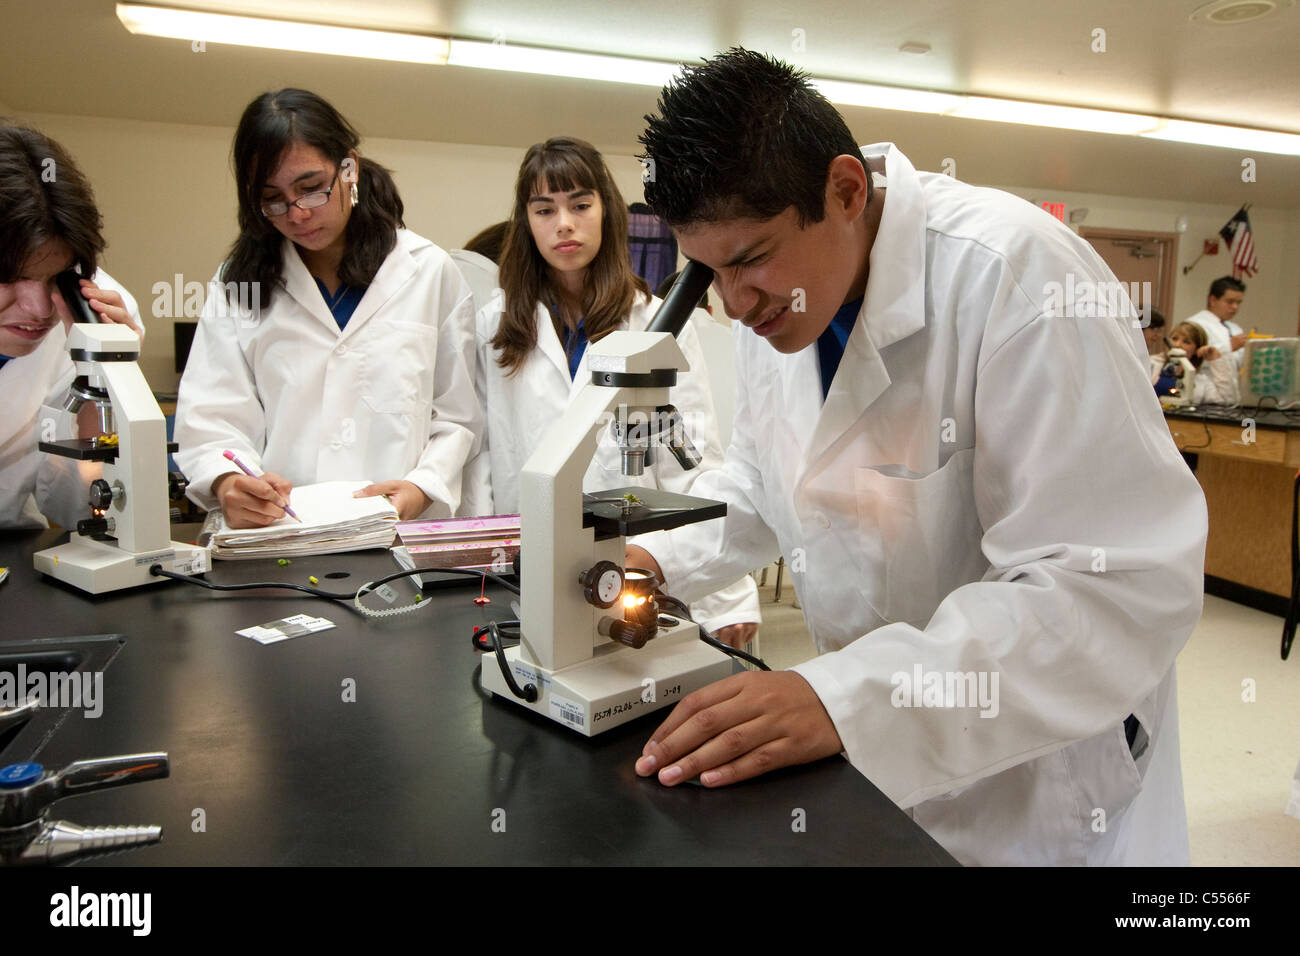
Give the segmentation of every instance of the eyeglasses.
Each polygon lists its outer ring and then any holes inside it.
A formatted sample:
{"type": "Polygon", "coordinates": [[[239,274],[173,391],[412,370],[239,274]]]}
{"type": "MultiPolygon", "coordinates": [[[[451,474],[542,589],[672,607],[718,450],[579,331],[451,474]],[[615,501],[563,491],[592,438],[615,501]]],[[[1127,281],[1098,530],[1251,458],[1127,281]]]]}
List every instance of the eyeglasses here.
{"type": "Polygon", "coordinates": [[[263,203],[260,207],[262,214],[269,219],[287,214],[291,206],[306,210],[317,208],[327,204],[338,180],[339,170],[336,168],[336,173],[328,189],[309,193],[289,203],[279,201],[263,203]]]}

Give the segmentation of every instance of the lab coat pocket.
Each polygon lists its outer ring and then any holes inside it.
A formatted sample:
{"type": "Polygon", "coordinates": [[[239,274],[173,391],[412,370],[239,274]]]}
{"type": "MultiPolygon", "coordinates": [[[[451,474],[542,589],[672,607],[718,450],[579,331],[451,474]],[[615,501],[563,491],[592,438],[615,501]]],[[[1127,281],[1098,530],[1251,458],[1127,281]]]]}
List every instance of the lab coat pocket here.
{"type": "Polygon", "coordinates": [[[890,622],[904,621],[923,628],[945,596],[962,585],[980,580],[988,565],[979,547],[983,532],[976,511],[973,478],[974,449],[966,449],[956,453],[934,473],[916,478],[891,476],[876,468],[855,468],[855,484],[860,532],[876,545],[869,550],[880,555],[879,567],[867,568],[867,598],[878,615],[890,622]]]}
{"type": "Polygon", "coordinates": [[[387,323],[382,336],[369,344],[364,355],[364,369],[361,381],[361,397],[368,408],[374,413],[414,415],[419,411],[419,406],[432,407],[437,334],[436,328],[416,323],[394,321],[387,323]]]}

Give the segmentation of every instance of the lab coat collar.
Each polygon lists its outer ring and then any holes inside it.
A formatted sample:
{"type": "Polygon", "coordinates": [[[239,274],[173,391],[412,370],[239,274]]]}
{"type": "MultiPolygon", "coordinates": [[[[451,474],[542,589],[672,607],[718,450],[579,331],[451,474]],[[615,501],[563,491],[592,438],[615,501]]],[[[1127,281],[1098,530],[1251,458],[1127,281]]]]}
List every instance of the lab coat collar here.
{"type": "Polygon", "coordinates": [[[412,253],[433,243],[406,229],[398,229],[393,249],[385,259],[342,332],[324,300],[314,278],[307,269],[291,240],[285,239],[283,258],[285,264],[284,279],[286,290],[304,309],[343,339],[353,336],[418,271],[412,253]]]}
{"type": "Polygon", "coordinates": [[[356,334],[400,289],[416,275],[418,269],[413,255],[418,250],[432,245],[431,241],[405,229],[398,229],[394,247],[386,257],[342,333],[344,339],[356,334]]]}
{"type": "Polygon", "coordinates": [[[540,302],[536,306],[535,315],[537,326],[537,338],[538,346],[557,372],[562,376],[571,393],[579,386],[581,375],[581,367],[577,376],[570,376],[568,361],[562,344],[557,334],[548,308],[540,302]]]}
{"type": "Polygon", "coordinates": [[[875,349],[882,349],[920,330],[924,325],[927,217],[925,202],[916,170],[904,154],[890,142],[861,147],[864,158],[884,155],[887,181],[886,201],[878,231],[869,257],[870,269],[862,314],[867,332],[875,349]]]}
{"type": "MultiPolygon", "coordinates": [[[[870,268],[862,309],[847,342],[840,367],[852,374],[836,375],[823,405],[807,451],[811,461],[830,449],[892,382],[879,351],[921,329],[925,323],[924,294],[926,239],[926,208],[914,167],[892,143],[883,143],[862,147],[863,157],[885,156],[886,200],[879,228],[869,256],[870,268]]],[[[815,358],[803,365],[815,368],[815,358]]]]}

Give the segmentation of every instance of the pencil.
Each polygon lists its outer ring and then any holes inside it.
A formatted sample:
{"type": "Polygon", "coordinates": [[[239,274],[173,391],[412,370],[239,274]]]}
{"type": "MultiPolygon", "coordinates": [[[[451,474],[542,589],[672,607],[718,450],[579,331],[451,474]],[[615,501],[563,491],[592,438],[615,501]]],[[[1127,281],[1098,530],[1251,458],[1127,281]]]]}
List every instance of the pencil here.
{"type": "MultiPolygon", "coordinates": [[[[252,471],[230,450],[225,450],[222,455],[229,460],[244,472],[248,476],[256,478],[261,478],[252,471]]],[[[283,507],[286,513],[300,523],[303,523],[300,519],[287,504],[283,507]]]]}

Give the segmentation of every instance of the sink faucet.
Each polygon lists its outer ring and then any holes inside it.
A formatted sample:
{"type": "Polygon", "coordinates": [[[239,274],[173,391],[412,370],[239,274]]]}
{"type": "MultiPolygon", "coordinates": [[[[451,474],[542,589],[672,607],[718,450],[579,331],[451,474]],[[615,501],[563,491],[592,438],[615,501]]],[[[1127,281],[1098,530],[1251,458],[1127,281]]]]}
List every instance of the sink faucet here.
{"type": "Polygon", "coordinates": [[[77,761],[56,773],[34,763],[14,764],[0,769],[0,865],[30,865],[69,861],[78,857],[156,843],[162,839],[161,826],[129,826],[83,827],[73,823],[47,820],[48,809],[55,802],[65,797],[169,776],[169,761],[167,753],[159,752],[77,761]]]}

